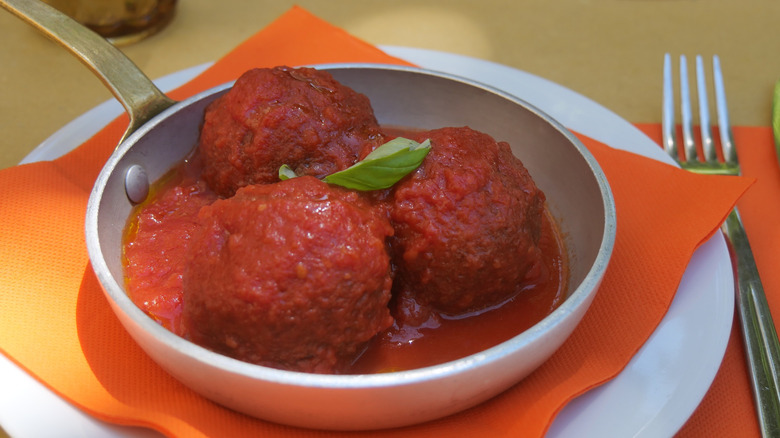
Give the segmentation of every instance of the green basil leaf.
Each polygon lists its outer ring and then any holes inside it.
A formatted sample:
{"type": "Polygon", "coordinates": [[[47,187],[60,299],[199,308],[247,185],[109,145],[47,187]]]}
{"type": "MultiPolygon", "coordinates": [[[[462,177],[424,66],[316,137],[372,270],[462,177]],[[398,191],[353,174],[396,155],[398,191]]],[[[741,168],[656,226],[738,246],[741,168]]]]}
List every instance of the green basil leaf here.
{"type": "Polygon", "coordinates": [[[287,164],[283,164],[279,169],[278,174],[280,180],[285,180],[297,177],[295,173],[287,164]]]}
{"type": "Polygon", "coordinates": [[[342,171],[326,176],[323,180],[329,183],[339,185],[347,188],[364,191],[377,190],[389,188],[420,165],[430,150],[430,140],[420,143],[402,137],[398,137],[382,145],[368,155],[361,161],[342,171]]]}

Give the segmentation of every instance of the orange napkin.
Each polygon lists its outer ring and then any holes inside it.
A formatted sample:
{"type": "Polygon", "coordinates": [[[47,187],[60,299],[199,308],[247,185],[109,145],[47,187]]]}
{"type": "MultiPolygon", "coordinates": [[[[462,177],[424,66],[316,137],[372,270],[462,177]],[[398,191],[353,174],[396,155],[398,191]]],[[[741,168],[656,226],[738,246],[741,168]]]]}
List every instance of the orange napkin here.
{"type": "MultiPolygon", "coordinates": [[[[743,174],[756,180],[755,184],[740,200],[738,204],[745,228],[748,235],[771,310],[777,324],[780,320],[780,271],[776,266],[780,251],[780,182],[780,169],[775,151],[771,127],[734,127],[733,131],[743,174]]],[[[743,340],[739,327],[735,320],[724,360],[710,390],[692,417],[680,432],[679,437],[710,437],[714,436],[735,437],[760,436],[759,432],[746,363],[743,340]]],[[[645,133],[660,144],[661,130],[658,124],[638,126],[645,133]]]]}
{"type": "MultiPolygon", "coordinates": [[[[0,299],[0,350],[55,392],[96,417],[120,424],[146,426],[170,436],[348,436],[361,435],[297,429],[250,418],[223,408],[200,397],[167,375],[140,350],[113,316],[88,263],[83,236],[83,219],[90,186],[124,128],[127,118],[120,118],[73,152],[57,160],[14,167],[0,171],[0,211],[4,220],[0,232],[0,283],[5,287],[0,299]]],[[[460,414],[418,426],[369,434],[373,436],[427,436],[434,433],[460,436],[486,432],[491,436],[542,436],[557,413],[570,399],[616,376],[654,330],[670,304],[687,263],[696,247],[714,232],[735,202],[751,184],[751,179],[694,175],[626,152],[618,151],[582,136],[604,170],[614,191],[618,217],[618,231],[614,255],[599,293],[580,326],[560,350],[536,372],[500,396],[460,414]]],[[[249,67],[285,64],[292,65],[347,61],[403,63],[298,8],[294,8],[244,43],[196,79],[170,94],[179,99],[222,82],[232,80],[249,67]]]]}

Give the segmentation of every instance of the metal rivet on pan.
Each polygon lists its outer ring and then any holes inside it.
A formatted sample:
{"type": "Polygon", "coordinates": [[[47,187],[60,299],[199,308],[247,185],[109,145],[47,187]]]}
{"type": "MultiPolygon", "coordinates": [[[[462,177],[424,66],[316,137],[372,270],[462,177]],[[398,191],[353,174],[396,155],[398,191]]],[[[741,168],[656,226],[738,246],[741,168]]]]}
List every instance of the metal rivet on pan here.
{"type": "Polygon", "coordinates": [[[125,187],[128,198],[134,203],[140,203],[144,201],[148,195],[149,191],[149,182],[147,174],[145,170],[142,166],[135,164],[128,168],[125,175],[125,187]]]}

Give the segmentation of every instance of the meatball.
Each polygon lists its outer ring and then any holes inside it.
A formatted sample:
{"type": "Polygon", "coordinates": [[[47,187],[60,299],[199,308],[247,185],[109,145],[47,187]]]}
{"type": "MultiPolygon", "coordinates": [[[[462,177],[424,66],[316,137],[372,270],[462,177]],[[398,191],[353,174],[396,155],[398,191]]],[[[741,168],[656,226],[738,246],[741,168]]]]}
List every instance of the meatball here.
{"type": "Polygon", "coordinates": [[[388,307],[392,285],[386,239],[393,232],[388,220],[357,193],[331,186],[313,177],[304,176],[268,185],[255,185],[242,188],[231,198],[218,200],[198,213],[200,230],[193,235],[185,262],[183,278],[183,323],[188,337],[194,342],[219,353],[244,361],[280,369],[319,373],[340,373],[357,357],[370,339],[393,323],[388,307]]]}
{"type": "Polygon", "coordinates": [[[257,183],[272,183],[278,181],[278,168],[286,163],[299,175],[311,175],[319,178],[347,168],[384,142],[383,137],[367,97],[339,83],[328,72],[307,68],[276,67],[249,70],[238,79],[232,89],[207,107],[198,145],[205,164],[203,176],[211,188],[222,196],[230,196],[240,187],[257,183]]]}
{"type": "MultiPolygon", "coordinates": [[[[399,303],[408,302],[409,297],[443,314],[458,315],[499,305],[526,287],[543,269],[540,250],[537,245],[540,236],[545,196],[536,186],[520,161],[512,154],[508,144],[466,127],[458,128],[444,128],[416,134],[417,140],[431,139],[432,150],[418,169],[397,184],[390,198],[390,217],[396,233],[391,239],[396,276],[394,289],[399,295],[399,303]]],[[[408,309],[400,309],[399,314],[408,313],[408,309]]]]}

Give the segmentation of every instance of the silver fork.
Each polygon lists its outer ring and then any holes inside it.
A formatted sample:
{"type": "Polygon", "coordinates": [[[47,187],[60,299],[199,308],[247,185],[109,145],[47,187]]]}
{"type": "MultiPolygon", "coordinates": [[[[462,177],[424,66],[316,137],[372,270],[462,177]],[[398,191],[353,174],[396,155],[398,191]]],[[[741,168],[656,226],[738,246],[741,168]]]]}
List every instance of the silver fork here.
{"type": "MultiPolygon", "coordinates": [[[[721,228],[731,246],[733,263],[737,276],[736,300],[740,322],[746,348],[746,352],[760,425],[763,436],[780,436],[780,345],[748,240],[736,207],[729,215],[721,228]]],[[[701,56],[696,56],[696,78],[702,155],[698,153],[693,131],[692,108],[688,82],[687,61],[684,55],[680,57],[680,98],[683,151],[679,150],[676,132],[671,57],[667,53],[664,58],[663,89],[663,110],[662,127],[664,148],[684,169],[699,173],[739,175],[740,169],[729,121],[719,57],[713,56],[713,73],[720,142],[723,158],[719,160],[710,122],[707,85],[701,56]]]]}

